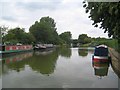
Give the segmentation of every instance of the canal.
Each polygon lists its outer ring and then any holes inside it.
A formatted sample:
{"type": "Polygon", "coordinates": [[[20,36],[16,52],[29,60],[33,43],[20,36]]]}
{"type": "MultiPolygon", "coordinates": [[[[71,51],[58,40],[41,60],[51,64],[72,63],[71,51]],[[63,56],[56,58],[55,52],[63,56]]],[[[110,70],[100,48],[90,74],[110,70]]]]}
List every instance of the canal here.
{"type": "Polygon", "coordinates": [[[58,48],[52,50],[44,51],[28,52],[15,55],[7,56],[8,57],[3,57],[4,60],[2,60],[2,87],[5,88],[118,88],[118,77],[114,72],[110,64],[93,64],[92,61],[93,49],[91,48],[58,48]]]}

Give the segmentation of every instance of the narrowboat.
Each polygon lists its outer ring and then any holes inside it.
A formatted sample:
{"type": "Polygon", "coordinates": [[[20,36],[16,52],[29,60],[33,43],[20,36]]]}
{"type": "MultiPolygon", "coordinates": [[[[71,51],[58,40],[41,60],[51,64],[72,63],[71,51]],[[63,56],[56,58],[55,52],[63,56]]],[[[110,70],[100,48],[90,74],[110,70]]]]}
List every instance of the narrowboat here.
{"type": "Polygon", "coordinates": [[[109,55],[108,48],[106,45],[98,45],[100,46],[96,46],[94,52],[94,54],[92,58],[93,62],[108,62],[110,57],[109,55]]]}
{"type": "Polygon", "coordinates": [[[34,46],[34,50],[43,50],[51,48],[55,47],[54,46],[53,44],[37,44],[34,46]]]}
{"type": "Polygon", "coordinates": [[[34,50],[36,50],[47,49],[45,48],[47,47],[42,44],[37,44],[34,46],[34,50]]]}
{"type": "Polygon", "coordinates": [[[19,52],[24,51],[28,51],[33,49],[33,46],[31,45],[0,45],[0,53],[2,54],[6,54],[19,52]]]}

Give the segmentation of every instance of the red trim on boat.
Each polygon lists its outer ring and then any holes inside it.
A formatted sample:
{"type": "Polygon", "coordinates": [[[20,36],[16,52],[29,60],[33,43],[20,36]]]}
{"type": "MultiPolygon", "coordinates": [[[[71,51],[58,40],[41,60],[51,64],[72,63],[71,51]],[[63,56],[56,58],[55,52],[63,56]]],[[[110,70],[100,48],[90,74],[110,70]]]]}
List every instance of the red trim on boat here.
{"type": "Polygon", "coordinates": [[[93,61],[96,62],[108,62],[108,59],[103,59],[93,58],[93,61]]]}

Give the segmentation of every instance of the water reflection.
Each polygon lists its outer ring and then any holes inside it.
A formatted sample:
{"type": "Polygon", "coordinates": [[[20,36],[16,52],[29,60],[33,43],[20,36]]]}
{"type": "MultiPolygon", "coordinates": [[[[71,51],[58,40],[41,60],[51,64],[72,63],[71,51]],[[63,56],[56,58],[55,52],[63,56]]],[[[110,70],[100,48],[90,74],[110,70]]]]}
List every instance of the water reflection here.
{"type": "Polygon", "coordinates": [[[2,70],[3,74],[7,73],[9,70],[8,69],[14,70],[18,72],[19,72],[24,69],[26,63],[25,63],[27,58],[28,60],[31,56],[32,58],[33,52],[25,52],[27,53],[22,53],[11,56],[7,56],[3,57],[2,64],[2,70]]]}
{"type": "Polygon", "coordinates": [[[101,79],[103,77],[108,75],[109,63],[109,62],[104,63],[102,62],[92,62],[92,65],[94,69],[94,75],[99,77],[101,79]]]}
{"type": "Polygon", "coordinates": [[[32,70],[42,73],[40,74],[48,74],[48,75],[53,73],[55,68],[56,62],[58,58],[58,53],[54,51],[40,52],[38,51],[34,53],[34,57],[31,58],[30,62],[28,62],[29,66],[33,69],[32,70]]]}
{"type": "Polygon", "coordinates": [[[106,65],[101,65],[101,63],[97,65],[95,64],[97,63],[93,63],[93,68],[92,66],[91,68],[91,63],[92,49],[91,51],[87,50],[86,49],[86,53],[88,51],[88,53],[86,57],[82,57],[78,55],[78,49],[76,48],[70,48],[72,49],[64,48],[58,48],[54,50],[42,51],[40,51],[30,52],[22,54],[15,55],[10,57],[4,57],[3,64],[3,76],[2,78],[3,88],[95,88],[102,88],[100,87],[107,88],[112,88],[117,87],[117,78],[113,73],[113,71],[111,71],[111,67],[110,67],[106,65]],[[94,67],[95,75],[100,76],[106,76],[108,72],[108,67],[110,68],[109,71],[109,75],[111,76],[106,79],[104,79],[98,80],[98,79],[94,77],[93,72],[92,72],[94,67]],[[103,71],[99,71],[99,69],[97,68],[95,68],[95,66],[100,66],[105,68],[106,66],[106,69],[102,69],[103,71]],[[61,52],[65,50],[66,51],[68,55],[65,55],[61,52]],[[29,56],[23,59],[24,55],[29,56]],[[21,61],[19,57],[23,58],[22,59],[21,61]],[[66,56],[67,58],[69,60],[66,60],[66,56]],[[8,62],[7,60],[8,58],[8,62]]]}
{"type": "Polygon", "coordinates": [[[59,52],[60,55],[67,58],[70,58],[72,54],[71,53],[71,49],[66,47],[60,47],[62,48],[58,48],[59,52]]]}
{"type": "Polygon", "coordinates": [[[47,51],[40,51],[30,52],[26,53],[13,56],[9,57],[4,57],[4,60],[2,61],[3,65],[3,74],[7,73],[8,69],[14,70],[18,72],[22,71],[23,69],[24,71],[25,65],[29,65],[30,68],[34,71],[36,71],[42,74],[46,74],[48,75],[54,72],[55,67],[57,58],[58,58],[58,52],[57,54],[54,50],[51,50],[47,51]]]}
{"type": "Polygon", "coordinates": [[[80,57],[81,56],[84,57],[88,55],[88,49],[78,49],[78,53],[80,57]]]}

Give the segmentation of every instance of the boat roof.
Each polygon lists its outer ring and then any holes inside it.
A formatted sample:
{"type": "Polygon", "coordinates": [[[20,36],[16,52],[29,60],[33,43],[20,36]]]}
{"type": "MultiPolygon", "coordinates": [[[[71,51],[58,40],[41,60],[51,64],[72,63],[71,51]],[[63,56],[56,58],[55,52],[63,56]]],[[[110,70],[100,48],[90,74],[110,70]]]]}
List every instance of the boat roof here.
{"type": "Polygon", "coordinates": [[[96,46],[96,48],[102,47],[107,48],[107,46],[105,45],[98,45],[100,46],[96,46]]]}

